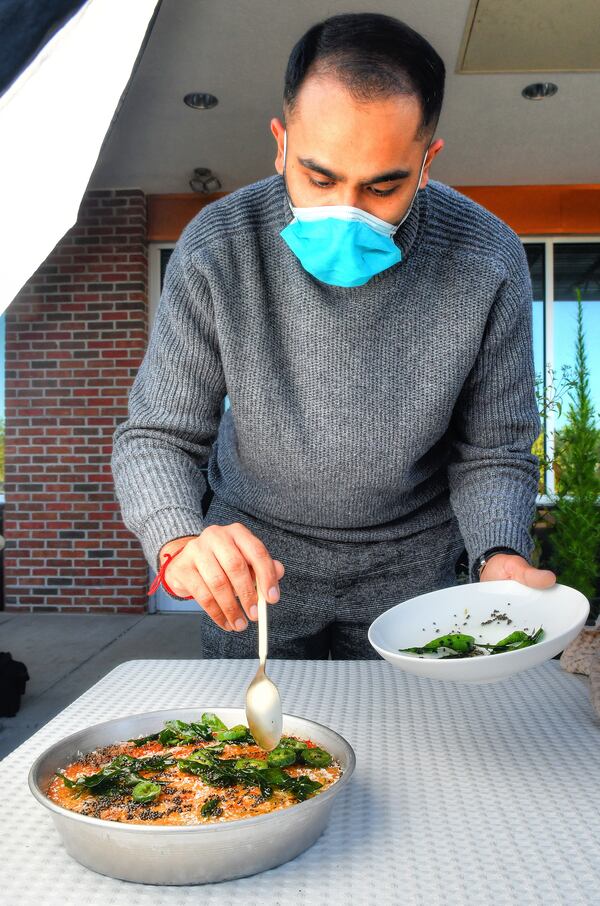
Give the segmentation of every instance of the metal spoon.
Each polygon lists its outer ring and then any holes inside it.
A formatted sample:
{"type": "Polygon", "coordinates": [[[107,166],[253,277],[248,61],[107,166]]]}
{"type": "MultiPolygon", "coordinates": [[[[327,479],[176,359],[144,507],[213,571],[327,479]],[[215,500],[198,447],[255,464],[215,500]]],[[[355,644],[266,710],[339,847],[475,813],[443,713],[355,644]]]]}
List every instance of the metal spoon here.
{"type": "Polygon", "coordinates": [[[266,674],[267,642],[268,638],[267,621],[267,605],[265,599],[257,587],[258,597],[258,630],[259,652],[259,666],[255,676],[247,689],[246,700],[246,717],[252,735],[260,747],[267,751],[272,751],[278,744],[281,738],[283,725],[281,700],[278,688],[266,674]]]}

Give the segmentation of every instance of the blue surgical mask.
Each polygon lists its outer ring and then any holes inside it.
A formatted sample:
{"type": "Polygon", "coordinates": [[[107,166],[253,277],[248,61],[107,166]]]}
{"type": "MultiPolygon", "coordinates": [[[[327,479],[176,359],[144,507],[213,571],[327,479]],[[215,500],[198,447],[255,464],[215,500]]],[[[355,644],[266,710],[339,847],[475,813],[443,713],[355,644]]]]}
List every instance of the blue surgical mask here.
{"type": "MultiPolygon", "coordinates": [[[[298,258],[305,270],[321,281],[334,286],[349,287],[364,285],[376,274],[387,269],[402,260],[402,251],[394,242],[392,237],[409,215],[414,203],[426,161],[427,151],[423,160],[416,189],[407,212],[399,224],[391,224],[361,209],[346,205],[302,207],[294,207],[288,195],[288,202],[294,218],[279,234],[298,258]]],[[[287,146],[287,132],[284,136],[284,181],[287,146]]]]}

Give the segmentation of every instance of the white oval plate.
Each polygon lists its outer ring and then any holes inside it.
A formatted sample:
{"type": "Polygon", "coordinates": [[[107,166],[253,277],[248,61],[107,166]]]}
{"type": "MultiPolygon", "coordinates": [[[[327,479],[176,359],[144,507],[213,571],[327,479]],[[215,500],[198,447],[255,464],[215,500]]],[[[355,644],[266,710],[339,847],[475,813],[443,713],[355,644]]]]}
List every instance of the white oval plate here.
{"type": "Polygon", "coordinates": [[[495,681],[546,661],[562,651],[584,626],[589,613],[589,602],[578,590],[558,584],[544,591],[529,588],[511,579],[454,586],[409,599],[381,614],[370,626],[368,635],[370,643],[381,656],[398,668],[424,677],[470,683],[482,683],[495,681]],[[441,634],[458,631],[472,635],[478,641],[495,643],[513,631],[527,629],[531,632],[541,626],[545,630],[542,639],[530,647],[510,652],[457,659],[441,659],[437,656],[402,653],[398,649],[421,646],[441,634]],[[499,622],[481,625],[496,610],[509,616],[513,623],[499,622]]]}

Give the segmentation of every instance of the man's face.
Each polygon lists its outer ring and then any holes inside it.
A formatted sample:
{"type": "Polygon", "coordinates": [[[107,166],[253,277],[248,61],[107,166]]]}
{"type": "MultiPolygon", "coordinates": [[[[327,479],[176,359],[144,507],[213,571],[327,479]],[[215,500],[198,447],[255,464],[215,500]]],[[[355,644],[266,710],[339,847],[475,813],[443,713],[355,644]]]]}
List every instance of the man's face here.
{"type": "MultiPolygon", "coordinates": [[[[388,99],[358,102],[334,75],[314,75],[307,78],[300,89],[294,110],[287,123],[287,152],[285,174],[289,194],[294,206],[349,205],[362,209],[390,223],[398,223],[407,211],[415,191],[429,139],[418,135],[422,112],[418,97],[396,94],[388,99]]],[[[278,173],[283,174],[283,156],[284,124],[275,117],[270,125],[278,146],[275,166],[278,173]]],[[[445,143],[439,139],[430,146],[419,188],[427,186],[429,165],[445,143]]]]}

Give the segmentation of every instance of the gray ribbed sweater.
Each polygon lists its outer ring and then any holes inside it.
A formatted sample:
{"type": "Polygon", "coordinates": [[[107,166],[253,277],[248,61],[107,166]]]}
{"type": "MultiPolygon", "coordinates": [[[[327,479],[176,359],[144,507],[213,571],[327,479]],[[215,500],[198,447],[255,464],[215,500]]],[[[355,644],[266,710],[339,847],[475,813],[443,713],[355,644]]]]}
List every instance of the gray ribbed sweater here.
{"type": "Polygon", "coordinates": [[[501,220],[447,186],[434,181],[418,193],[413,210],[395,237],[405,259],[359,288],[340,288],[323,284],[308,274],[278,234],[291,219],[281,177],[275,176],[243,188],[204,208],[186,227],[173,251],[148,348],[131,390],[128,419],[115,429],[112,469],[125,524],[139,538],[149,564],[156,569],[160,547],[170,539],[202,532],[203,463],[209,462],[209,482],[218,495],[248,513],[295,532],[335,541],[396,539],[456,515],[471,560],[492,546],[507,545],[528,556],[531,550],[529,528],[536,494],[538,463],[529,450],[540,429],[535,397],[531,333],[531,285],[521,240],[501,220]],[[224,394],[232,407],[219,419],[224,394]]]}

